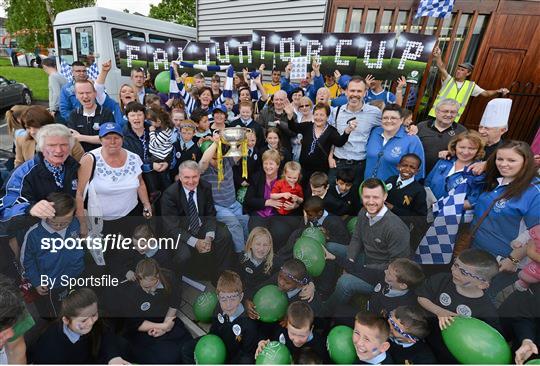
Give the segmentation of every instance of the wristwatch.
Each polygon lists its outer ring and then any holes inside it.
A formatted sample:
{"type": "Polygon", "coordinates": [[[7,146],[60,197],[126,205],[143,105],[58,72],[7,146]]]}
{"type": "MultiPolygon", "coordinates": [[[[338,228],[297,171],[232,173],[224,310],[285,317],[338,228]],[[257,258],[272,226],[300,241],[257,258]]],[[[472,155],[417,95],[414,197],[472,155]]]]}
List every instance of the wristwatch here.
{"type": "Polygon", "coordinates": [[[510,255],[507,258],[512,261],[512,262],[514,265],[518,265],[520,261],[510,255]]]}

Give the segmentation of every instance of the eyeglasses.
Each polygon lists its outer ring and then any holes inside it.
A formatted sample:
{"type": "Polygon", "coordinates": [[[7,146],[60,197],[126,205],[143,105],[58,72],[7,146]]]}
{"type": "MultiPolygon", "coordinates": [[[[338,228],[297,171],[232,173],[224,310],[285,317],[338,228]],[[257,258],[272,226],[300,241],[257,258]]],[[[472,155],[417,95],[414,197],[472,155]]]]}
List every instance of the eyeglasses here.
{"type": "Polygon", "coordinates": [[[310,105],[300,105],[299,108],[301,108],[312,107],[310,105]]]}
{"type": "Polygon", "coordinates": [[[488,281],[484,278],[468,271],[460,266],[459,265],[455,260],[452,265],[452,267],[454,267],[459,270],[462,275],[470,277],[476,279],[480,281],[486,282],[488,281]]]}
{"type": "Polygon", "coordinates": [[[394,330],[400,334],[402,336],[408,339],[413,342],[417,342],[419,339],[419,338],[411,334],[406,332],[402,329],[399,326],[392,318],[393,313],[389,313],[391,314],[388,317],[388,319],[394,330]]]}
{"type": "Polygon", "coordinates": [[[381,118],[383,119],[381,120],[390,120],[394,121],[399,120],[402,118],[394,116],[388,117],[390,116],[385,116],[381,118]]]}
{"type": "Polygon", "coordinates": [[[439,112],[443,114],[456,114],[459,112],[456,110],[436,110],[439,112]]]}
{"type": "Polygon", "coordinates": [[[231,302],[236,300],[241,297],[239,293],[237,293],[233,295],[218,295],[218,300],[221,302],[231,302]]]}

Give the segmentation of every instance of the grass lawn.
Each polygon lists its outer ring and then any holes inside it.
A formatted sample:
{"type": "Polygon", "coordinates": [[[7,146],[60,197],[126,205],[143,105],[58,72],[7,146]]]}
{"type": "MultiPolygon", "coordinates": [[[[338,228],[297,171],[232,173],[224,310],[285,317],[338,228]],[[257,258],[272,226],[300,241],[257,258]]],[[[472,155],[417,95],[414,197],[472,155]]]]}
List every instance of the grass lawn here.
{"type": "Polygon", "coordinates": [[[31,89],[34,100],[48,101],[48,76],[44,71],[38,68],[20,67],[14,67],[10,66],[10,61],[6,58],[0,58],[0,75],[8,79],[12,79],[25,84],[31,89]]]}

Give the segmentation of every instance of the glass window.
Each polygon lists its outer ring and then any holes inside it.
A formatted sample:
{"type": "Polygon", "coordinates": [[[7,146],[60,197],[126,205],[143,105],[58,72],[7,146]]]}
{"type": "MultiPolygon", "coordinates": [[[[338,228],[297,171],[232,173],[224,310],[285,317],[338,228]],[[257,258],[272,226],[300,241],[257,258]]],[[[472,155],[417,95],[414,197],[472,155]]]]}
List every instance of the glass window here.
{"type": "Polygon", "coordinates": [[[89,66],[94,63],[95,59],[94,54],[94,45],[93,26],[75,27],[76,46],[77,54],[77,60],[82,62],[89,66]]]}
{"type": "Polygon", "coordinates": [[[436,28],[436,23],[438,22],[438,18],[430,17],[429,16],[426,26],[424,33],[424,34],[428,35],[432,35],[435,34],[436,28]]]}
{"type": "Polygon", "coordinates": [[[476,22],[470,42],[468,48],[465,58],[465,62],[466,61],[474,63],[479,49],[482,38],[484,34],[487,23],[487,15],[479,15],[476,22]]]}
{"type": "Polygon", "coordinates": [[[71,28],[66,28],[57,30],[58,56],[67,63],[71,65],[74,62],[72,37],[71,28]]]}
{"type": "Polygon", "coordinates": [[[408,19],[408,12],[406,11],[399,11],[396,23],[395,32],[398,34],[406,30],[407,23],[408,19]]]}
{"type": "Polygon", "coordinates": [[[381,22],[379,29],[379,32],[390,32],[393,12],[392,10],[384,10],[381,22]]]}
{"type": "Polygon", "coordinates": [[[378,10],[368,10],[368,11],[364,33],[374,33],[375,31],[375,26],[378,10]]]}
{"type": "Polygon", "coordinates": [[[349,29],[349,32],[360,32],[360,26],[363,9],[353,9],[352,12],[351,21],[349,29]]]}
{"type": "Polygon", "coordinates": [[[463,47],[467,32],[469,31],[471,17],[470,14],[462,14],[459,23],[450,56],[447,67],[447,71],[452,75],[455,69],[458,62],[459,55],[463,47]]]}
{"type": "Polygon", "coordinates": [[[346,8],[338,8],[336,16],[334,28],[334,32],[345,32],[346,22],[348,13],[348,9],[346,8]]]}
{"type": "Polygon", "coordinates": [[[121,67],[120,62],[120,54],[119,43],[120,39],[124,39],[138,41],[145,42],[145,37],[144,33],[138,32],[123,29],[111,28],[111,34],[112,38],[115,57],[115,62],[117,67],[119,68],[121,67]]]}
{"type": "Polygon", "coordinates": [[[182,41],[182,39],[170,37],[168,36],[159,35],[149,34],[149,42],[152,43],[164,43],[174,41],[182,41]]]}

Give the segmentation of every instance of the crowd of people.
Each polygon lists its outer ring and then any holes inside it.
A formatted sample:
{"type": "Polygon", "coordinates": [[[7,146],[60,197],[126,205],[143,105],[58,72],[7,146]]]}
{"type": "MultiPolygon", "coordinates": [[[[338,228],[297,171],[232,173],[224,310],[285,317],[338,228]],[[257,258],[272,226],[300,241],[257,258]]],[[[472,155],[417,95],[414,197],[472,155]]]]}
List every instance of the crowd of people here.
{"type": "Polygon", "coordinates": [[[182,305],[182,277],[215,285],[218,302],[209,331],[225,341],[228,363],[251,364],[270,340],[285,343],[296,363],[332,363],[325,341],[334,325],[350,325],[358,364],[458,363],[440,336],[458,316],[479,318],[499,331],[511,346],[518,364],[537,357],[540,343],[540,144],[538,132],[534,144],[504,138],[511,110],[511,98],[491,99],[477,131],[466,129],[460,116],[470,97],[505,95],[509,90],[486,91],[467,79],[474,65],[461,63],[453,77],[444,69],[438,48],[433,51],[444,83],[427,121],[414,121],[411,111],[403,108],[405,78],[396,81],[396,96],[371,76],[323,75],[317,62],[299,83],[290,82],[290,68],[271,71],[271,80],[263,83],[264,68],[236,73],[230,66],[224,82],[216,73],[208,84],[202,73],[189,78],[176,64],[172,66],[178,92],[158,93],[143,69],[132,69],[131,83],[122,85],[116,102],[104,89],[112,61],[103,62],[97,80],[89,81],[84,63],[73,62],[71,83],[62,79],[52,58],[41,61],[49,76],[50,106],[15,106],[5,114],[14,143],[13,167],[4,183],[0,209],[0,363],[193,363],[196,340],[176,314],[182,305]],[[325,268],[319,276],[310,276],[305,263],[293,255],[295,243],[308,227],[320,228],[326,239],[324,250],[325,268]],[[276,323],[262,322],[253,298],[258,290],[272,283],[289,299],[286,315],[276,323]],[[246,127],[243,156],[226,157],[229,147],[222,139],[228,127],[246,127]],[[131,241],[129,247],[86,245],[106,238],[131,241]],[[172,238],[176,246],[150,246],[151,240],[172,238]],[[36,322],[33,338],[24,342],[36,322]],[[72,245],[79,237],[85,245],[72,245]]]}

